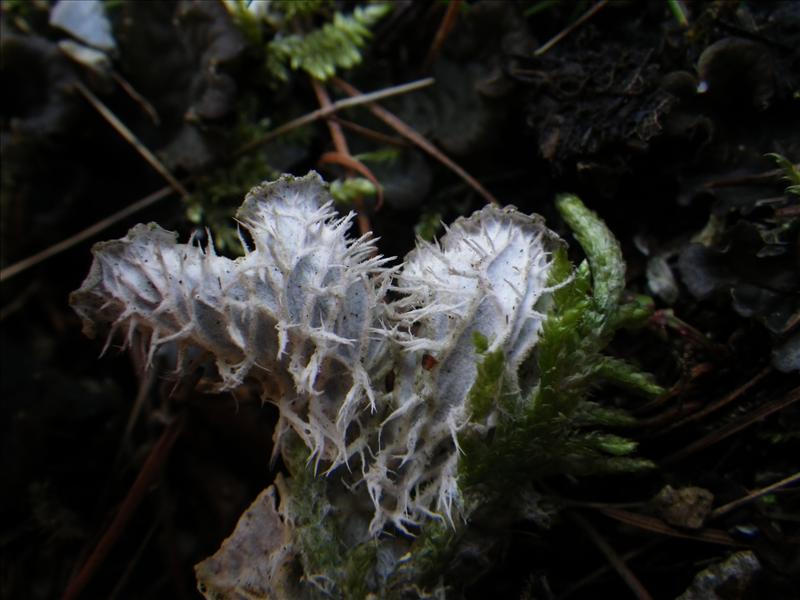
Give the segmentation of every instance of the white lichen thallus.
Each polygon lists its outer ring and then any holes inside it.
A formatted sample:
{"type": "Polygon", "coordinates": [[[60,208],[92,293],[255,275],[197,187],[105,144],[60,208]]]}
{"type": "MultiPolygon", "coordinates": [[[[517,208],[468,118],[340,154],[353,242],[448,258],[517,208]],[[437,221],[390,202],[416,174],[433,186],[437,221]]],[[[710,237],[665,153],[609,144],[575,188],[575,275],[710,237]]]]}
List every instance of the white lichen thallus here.
{"type": "MultiPolygon", "coordinates": [[[[599,425],[631,419],[620,411],[584,400],[595,378],[615,378],[652,396],[661,389],[622,361],[601,355],[613,332],[635,313],[620,306],[625,271],[619,246],[602,222],[575,197],[560,197],[558,206],[589,258],[576,270],[567,259],[564,242],[537,217],[490,205],[454,223],[438,243],[419,242],[398,268],[389,268],[370,237],[348,238],[352,215],[338,217],[321,177],[311,172],[303,178],[288,176],[253,188],[236,216],[255,244],[234,261],[192,244],[176,244],[176,235],[153,224],[135,226],[125,238],[96,245],[90,274],[70,299],[90,336],[101,326],[148,334],[152,350],[165,343],[176,344],[180,356],[197,347],[213,356],[219,389],[233,389],[249,379],[259,385],[262,399],[277,406],[280,417],[274,433],[274,454],[282,456],[293,477],[287,482],[279,477],[280,507],[265,512],[286,543],[271,551],[264,589],[281,596],[272,578],[286,561],[301,557],[308,581],[338,581],[360,565],[359,552],[379,552],[375,540],[394,531],[414,535],[435,522],[457,530],[477,500],[529,480],[530,473],[644,469],[650,463],[624,456],[636,447],[628,439],[572,427],[573,415],[580,413],[583,425],[599,425]],[[349,543],[340,548],[331,533],[336,528],[349,531],[349,543]],[[339,550],[351,556],[343,567],[339,550]],[[341,512],[331,521],[335,501],[341,512]]],[[[386,546],[394,568],[405,563],[408,543],[386,546]]]]}

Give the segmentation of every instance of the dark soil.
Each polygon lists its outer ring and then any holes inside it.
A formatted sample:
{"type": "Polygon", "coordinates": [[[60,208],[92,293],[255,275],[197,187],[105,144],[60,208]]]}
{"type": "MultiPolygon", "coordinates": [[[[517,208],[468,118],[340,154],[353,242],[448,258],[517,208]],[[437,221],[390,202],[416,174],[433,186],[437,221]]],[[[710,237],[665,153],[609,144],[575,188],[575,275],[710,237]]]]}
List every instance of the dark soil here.
{"type": "MultiPolygon", "coordinates": [[[[739,551],[753,550],[761,568],[756,572],[734,571],[708,598],[790,598],[800,575],[800,498],[796,482],[691,528],[687,515],[710,493],[713,509],[800,472],[800,328],[800,197],[786,191],[785,173],[767,153],[800,160],[800,2],[687,1],[689,25],[683,28],[664,2],[610,2],[543,54],[536,51],[592,7],[592,2],[539,0],[523,2],[464,2],[440,51],[423,68],[449,3],[400,2],[377,26],[361,66],[340,76],[365,92],[432,75],[436,85],[381,104],[433,142],[503,203],[544,215],[551,227],[566,235],[552,203],[557,192],[575,192],[605,220],[624,248],[630,292],[651,295],[657,311],[644,329],[618,336],[611,350],[653,372],[670,394],[638,409],[640,453],[660,466],[649,475],[547,480],[544,488],[563,509],[547,530],[522,521],[453,588],[453,598],[627,598],[635,594],[596,543],[599,537],[627,566],[652,598],[674,598],[686,591],[697,573],[739,551]],[[701,489],[687,494],[653,500],[665,486],[701,489]],[[655,529],[672,518],[670,533],[655,529]]],[[[317,163],[334,146],[323,120],[295,131],[240,159],[234,150],[271,128],[319,107],[302,71],[280,84],[265,71],[263,48],[239,29],[220,3],[211,2],[108,2],[107,11],[117,45],[111,65],[157,111],[158,121],[108,73],[96,73],[68,59],[55,44],[69,35],[48,24],[48,2],[9,0],[2,3],[2,302],[0,422],[4,492],[0,498],[0,598],[60,598],[110,527],[120,535],[100,556],[81,598],[197,598],[192,566],[215,551],[245,508],[275,476],[269,464],[275,410],[246,390],[219,397],[174,380],[157,359],[148,371],[140,347],[99,355],[103,341],[85,339],[67,298],[89,271],[91,243],[123,236],[134,223],[154,221],[187,237],[209,225],[224,252],[235,253],[229,218],[250,186],[281,171],[301,175],[317,167],[329,181],[344,175],[340,167],[317,163]],[[165,186],[164,180],[76,88],[80,81],[190,189],[188,202],[173,194],[11,277],[6,269],[165,186]],[[132,489],[144,494],[125,524],[117,520],[132,489]],[[173,447],[163,447],[168,423],[181,423],[173,447]],[[151,464],[152,481],[136,483],[151,464]]],[[[400,140],[399,147],[344,127],[352,154],[399,148],[396,161],[368,163],[385,188],[385,204],[365,208],[384,255],[402,256],[413,246],[415,226],[424,234],[483,205],[485,199],[456,175],[359,106],[339,116],[400,140]]],[[[355,3],[338,1],[326,10],[350,11],[355,3]]],[[[614,403],[618,391],[602,389],[597,397],[614,403]]]]}

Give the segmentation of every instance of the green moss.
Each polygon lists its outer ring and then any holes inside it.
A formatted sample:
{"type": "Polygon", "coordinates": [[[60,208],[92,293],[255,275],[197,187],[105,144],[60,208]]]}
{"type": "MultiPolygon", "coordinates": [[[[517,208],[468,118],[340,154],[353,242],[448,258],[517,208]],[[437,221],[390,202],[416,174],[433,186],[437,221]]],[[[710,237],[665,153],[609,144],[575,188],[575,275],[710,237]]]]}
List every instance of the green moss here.
{"type": "Polygon", "coordinates": [[[425,209],[421,214],[418,221],[414,227],[415,234],[424,240],[430,242],[438,235],[442,225],[442,215],[439,211],[425,209]]]}
{"type": "Polygon", "coordinates": [[[461,530],[456,531],[449,525],[439,521],[430,521],[424,526],[416,539],[412,550],[402,561],[388,582],[387,589],[392,591],[391,598],[408,597],[403,595],[404,590],[432,589],[438,585],[458,545],[461,530]]]}
{"type": "Polygon", "coordinates": [[[289,494],[284,500],[288,505],[288,514],[294,525],[294,538],[300,550],[300,558],[306,578],[317,587],[334,584],[342,564],[342,557],[346,550],[341,542],[336,528],[337,523],[332,506],[327,497],[327,479],[316,477],[307,464],[308,450],[297,436],[293,436],[287,443],[283,456],[291,475],[287,482],[289,494]]]}
{"type": "MultiPolygon", "coordinates": [[[[554,287],[552,305],[543,324],[536,355],[540,380],[528,397],[504,404],[493,434],[488,439],[473,432],[466,433],[460,441],[465,452],[461,460],[459,473],[464,490],[475,487],[498,494],[513,493],[519,482],[554,473],[594,474],[651,468],[650,461],[628,457],[635,451],[636,443],[624,437],[602,430],[609,426],[631,425],[635,420],[624,411],[589,401],[589,392],[602,381],[609,381],[642,395],[653,396],[664,392],[650,377],[626,362],[601,354],[616,330],[640,319],[650,310],[650,304],[640,298],[620,310],[625,269],[618,243],[602,221],[574,196],[561,196],[557,204],[588,258],[574,272],[564,249],[555,250],[548,283],[554,287]]],[[[484,417],[499,404],[507,368],[500,352],[487,355],[487,340],[476,337],[476,349],[482,356],[477,379],[470,394],[470,405],[475,417],[484,417]]]]}
{"type": "Polygon", "coordinates": [[[565,194],[557,197],[556,206],[586,254],[592,272],[593,282],[593,295],[597,309],[605,321],[617,311],[621,295],[624,288],[625,266],[619,244],[614,236],[597,215],[586,207],[577,196],[565,194]]]}
{"type": "Polygon", "coordinates": [[[473,340],[477,354],[482,355],[482,359],[478,366],[477,378],[469,393],[468,406],[473,420],[484,421],[493,408],[500,403],[500,399],[504,388],[505,360],[503,353],[499,350],[488,354],[489,343],[485,336],[474,331],[473,340]]]}
{"type": "Polygon", "coordinates": [[[336,12],[332,21],[315,30],[302,34],[285,35],[280,33],[267,45],[267,65],[271,72],[279,79],[286,81],[290,77],[286,65],[293,70],[303,70],[313,77],[324,81],[335,75],[338,69],[348,69],[360,63],[362,58],[360,50],[364,47],[371,36],[370,28],[391,11],[393,7],[389,2],[358,7],[349,16],[336,12]]]}
{"type": "Polygon", "coordinates": [[[769,153],[766,156],[774,160],[777,165],[784,171],[784,175],[783,179],[787,181],[790,185],[785,190],[787,194],[800,195],[800,169],[793,163],[785,157],[776,153],[769,153]]]}
{"type": "Polygon", "coordinates": [[[186,202],[186,215],[191,222],[199,226],[208,227],[212,233],[217,250],[234,255],[242,255],[243,251],[234,222],[234,216],[243,196],[253,187],[262,181],[273,179],[278,175],[260,155],[244,155],[233,164],[212,170],[207,174],[199,177],[193,193],[186,202]]]}
{"type": "Polygon", "coordinates": [[[600,361],[597,367],[597,375],[605,380],[627,389],[632,392],[647,397],[654,397],[664,393],[664,389],[653,381],[652,376],[637,370],[634,366],[622,360],[610,357],[603,357],[600,361]]]}
{"type": "Polygon", "coordinates": [[[367,598],[371,592],[369,582],[375,571],[377,561],[378,541],[370,541],[359,546],[348,553],[344,569],[344,574],[341,587],[344,598],[355,599],[367,598]]]}
{"type": "Polygon", "coordinates": [[[338,179],[332,182],[330,186],[330,192],[335,200],[340,206],[351,207],[356,198],[370,197],[375,195],[377,191],[375,185],[366,178],[356,177],[344,179],[345,180],[338,179]]]}

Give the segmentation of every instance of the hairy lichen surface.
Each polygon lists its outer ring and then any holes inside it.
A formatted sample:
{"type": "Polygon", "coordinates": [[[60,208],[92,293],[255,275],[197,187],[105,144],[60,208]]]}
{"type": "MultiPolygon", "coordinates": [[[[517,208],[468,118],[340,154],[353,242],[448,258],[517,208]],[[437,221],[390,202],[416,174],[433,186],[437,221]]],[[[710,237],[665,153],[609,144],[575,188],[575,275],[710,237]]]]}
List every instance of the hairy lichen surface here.
{"type": "Polygon", "coordinates": [[[311,172],[303,178],[288,176],[252,189],[237,215],[255,244],[234,261],[194,244],[176,244],[175,235],[152,224],[135,226],[122,240],[97,244],[90,274],[71,300],[90,336],[101,326],[123,331],[129,343],[134,330],[148,336],[151,354],[164,343],[177,345],[180,369],[204,351],[215,366],[219,389],[230,389],[252,379],[280,412],[273,446],[291,472],[258,498],[218,553],[196,567],[201,589],[208,598],[269,597],[365,596],[398,597],[443,593],[441,576],[468,532],[465,524],[478,507],[489,505],[504,494],[520,516],[546,522],[531,481],[541,474],[637,470],[650,464],[630,456],[636,444],[601,428],[631,423],[627,413],[586,400],[594,381],[606,379],[649,396],[662,391],[649,378],[622,361],[600,354],[616,329],[641,316],[641,305],[620,306],[625,270],[618,245],[603,223],[575,197],[562,197],[557,204],[589,259],[576,269],[567,261],[565,244],[536,217],[492,205],[456,221],[437,244],[421,241],[396,270],[388,269],[369,238],[348,238],[352,215],[337,217],[321,177],[311,172]],[[262,543],[256,532],[270,530],[277,539],[262,543]]]}
{"type": "Polygon", "coordinates": [[[468,218],[456,221],[439,244],[422,243],[407,256],[394,288],[403,296],[388,308],[396,331],[394,336],[405,351],[397,373],[395,393],[389,398],[391,412],[381,426],[381,447],[366,476],[367,486],[377,510],[371,529],[376,534],[388,520],[404,532],[407,525],[418,525],[433,512],[452,521],[453,505],[462,503],[457,480],[459,456],[458,435],[467,428],[488,433],[503,406],[499,403],[487,410],[471,410],[468,399],[479,369],[473,340],[476,333],[489,340],[490,350],[504,352],[510,385],[515,386],[518,367],[534,348],[545,316],[538,308],[549,289],[547,285],[551,250],[561,242],[539,219],[523,215],[511,207],[499,209],[490,205],[468,218]],[[401,493],[386,493],[397,488],[401,493]]]}
{"type": "Polygon", "coordinates": [[[353,215],[338,219],[319,175],[310,174],[302,178],[287,177],[256,187],[249,193],[236,218],[249,230],[256,246],[236,261],[216,255],[211,244],[204,250],[195,244],[176,244],[175,235],[153,224],[135,226],[124,239],[98,244],[94,249],[95,260],[82,287],[72,295],[71,302],[84,321],[84,331],[91,336],[99,323],[125,331],[127,342],[136,328],[149,335],[151,354],[161,344],[176,342],[183,360],[189,348],[203,349],[214,357],[221,389],[235,388],[249,376],[261,382],[264,399],[277,404],[281,417],[275,436],[277,452],[287,429],[292,428],[311,450],[311,459],[328,463],[331,468],[347,461],[355,453],[363,451],[365,439],[357,432],[360,409],[376,410],[370,371],[379,371],[385,362],[386,339],[374,333],[379,304],[388,281],[383,259],[374,255],[374,244],[367,237],[351,241],[346,235],[353,215]]]}

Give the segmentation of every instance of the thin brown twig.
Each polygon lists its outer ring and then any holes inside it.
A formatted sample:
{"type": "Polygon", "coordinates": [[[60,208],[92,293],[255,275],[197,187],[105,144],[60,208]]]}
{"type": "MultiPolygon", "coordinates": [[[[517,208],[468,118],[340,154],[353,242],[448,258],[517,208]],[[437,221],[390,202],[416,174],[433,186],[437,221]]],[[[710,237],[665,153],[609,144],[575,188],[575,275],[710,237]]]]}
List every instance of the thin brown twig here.
{"type": "Polygon", "coordinates": [[[742,497],[719,507],[711,511],[709,518],[713,519],[724,515],[760,497],[784,487],[800,482],[800,471],[772,484],[749,493],[742,497]]]}
{"type": "Polygon", "coordinates": [[[108,600],[115,600],[121,593],[123,589],[130,579],[134,571],[144,554],[153,536],[158,528],[158,523],[154,523],[149,529],[144,538],[131,558],[127,560],[125,568],[108,597],[108,600]]]}
{"type": "MultiPolygon", "coordinates": [[[[704,182],[701,186],[704,189],[711,189],[723,187],[733,187],[751,184],[759,185],[765,182],[779,181],[785,174],[784,168],[775,168],[764,172],[749,174],[740,174],[723,177],[713,180],[704,182]]],[[[800,162],[793,165],[795,169],[800,169],[800,162]]]]}
{"type": "Polygon", "coordinates": [[[607,4],[608,0],[600,0],[576,20],[544,44],[534,52],[534,56],[538,57],[546,53],[566,37],[596,14],[602,8],[607,4]]]}
{"type": "Polygon", "coordinates": [[[136,479],[109,526],[77,573],[72,577],[63,595],[62,600],[71,600],[77,597],[90,581],[95,573],[117,541],[131,518],[151,487],[159,478],[163,466],[183,426],[184,420],[182,415],[175,418],[162,433],[159,439],[150,451],[136,479]]]}
{"type": "Polygon", "coordinates": [[[692,454],[709,446],[713,445],[746,428],[758,421],[800,400],[800,386],[790,391],[786,397],[762,405],[743,417],[723,427],[714,430],[707,435],[684,447],[661,461],[661,465],[668,465],[683,459],[692,454]]]}
{"type": "Polygon", "coordinates": [[[133,403],[129,412],[128,418],[120,441],[115,462],[116,465],[121,464],[123,457],[128,449],[133,431],[137,421],[146,403],[156,381],[158,376],[159,370],[155,368],[145,368],[143,369],[136,369],[142,374],[139,379],[139,386],[133,403]]]}
{"type": "Polygon", "coordinates": [[[0,281],[4,281],[92,237],[101,231],[126,218],[131,215],[144,209],[162,199],[172,195],[173,190],[170,186],[166,186],[150,194],[75,234],[33,255],[19,261],[0,271],[0,281]]]}
{"type": "Polygon", "coordinates": [[[371,139],[380,143],[401,147],[408,147],[408,141],[402,138],[390,135],[342,118],[338,116],[334,115],[329,118],[340,124],[343,128],[351,131],[366,138],[371,139]]]}
{"type": "Polygon", "coordinates": [[[673,309],[659,309],[653,313],[648,322],[654,326],[674,331],[680,336],[697,347],[703,348],[712,356],[718,358],[726,356],[730,351],[724,346],[717,343],[710,339],[698,329],[675,315],[673,309]]]}
{"type": "Polygon", "coordinates": [[[142,95],[121,75],[111,68],[110,74],[121,88],[135,101],[150,118],[154,125],[160,125],[160,118],[157,111],[153,105],[142,95]]]}
{"type": "Polygon", "coordinates": [[[22,291],[14,297],[14,299],[0,309],[0,323],[22,308],[33,295],[38,291],[41,286],[41,281],[34,281],[25,286],[25,287],[22,291]]]}
{"type": "Polygon", "coordinates": [[[659,435],[670,428],[676,419],[699,408],[700,404],[697,402],[687,402],[683,401],[678,405],[670,407],[648,418],[638,418],[636,422],[633,426],[637,428],[647,428],[654,429],[651,435],[659,435]]]}
{"type": "Polygon", "coordinates": [[[410,83],[394,86],[373,92],[359,95],[354,97],[338,100],[327,107],[318,109],[295,119],[284,124],[239,148],[233,155],[236,158],[292,130],[333,114],[343,109],[372,103],[387,98],[412,92],[429,86],[434,83],[434,78],[425,78],[410,83]]]}
{"type": "Polygon", "coordinates": [[[596,510],[609,517],[620,522],[643,530],[668,536],[729,546],[746,546],[747,544],[736,540],[725,531],[707,528],[694,532],[685,531],[671,526],[659,518],[610,507],[597,507],[596,510]]]}
{"type": "Polygon", "coordinates": [[[638,600],[652,600],[652,596],[624,561],[613,548],[583,516],[571,510],[569,516],[583,531],[592,542],[600,551],[623,580],[638,600]]]}
{"type": "MultiPolygon", "coordinates": [[[[792,218],[800,216],[800,205],[792,205],[774,209],[777,217],[784,218],[792,218]]],[[[793,321],[797,324],[797,318],[793,321]]]]}
{"type": "Polygon", "coordinates": [[[772,368],[768,365],[745,383],[715,402],[709,403],[701,409],[673,423],[657,433],[661,434],[669,431],[700,419],[724,407],[739,398],[772,372],[772,368]]]}
{"type": "Polygon", "coordinates": [[[452,0],[449,4],[435,35],[427,56],[423,64],[423,71],[428,71],[438,55],[445,41],[455,24],[462,2],[462,0],[452,0]]]}
{"type": "Polygon", "coordinates": [[[189,198],[189,193],[183,185],[166,167],[137,137],[114,113],[81,82],[77,80],[75,84],[76,88],[100,115],[128,142],[132,145],[135,149],[184,199],[189,198]]]}
{"type": "MultiPolygon", "coordinates": [[[[712,363],[706,362],[693,365],[690,370],[682,375],[679,381],[670,388],[666,393],[643,405],[632,410],[634,415],[648,414],[674,399],[685,396],[691,391],[697,387],[697,380],[713,372],[715,367],[712,363]]],[[[649,425],[649,421],[645,419],[641,419],[638,424],[641,426],[649,425]]],[[[677,414],[681,414],[683,411],[679,409],[677,414]]],[[[660,418],[658,415],[653,418],[660,418]]]]}
{"type": "MultiPolygon", "coordinates": [[[[475,179],[457,164],[440,151],[424,137],[389,111],[376,104],[372,104],[367,107],[376,116],[400,134],[446,166],[460,177],[481,196],[492,204],[499,205],[498,200],[475,179]]],[[[356,97],[362,93],[354,87],[338,78],[332,78],[333,83],[340,89],[350,96],[356,97]]]]}
{"type": "MultiPolygon", "coordinates": [[[[345,136],[340,125],[333,120],[327,119],[326,120],[333,142],[338,154],[347,157],[352,158],[345,136]]],[[[363,199],[359,194],[353,200],[353,204],[356,210],[358,226],[361,235],[365,235],[371,231],[371,224],[365,210],[363,199]]],[[[312,77],[311,80],[315,94],[322,109],[329,108],[333,106],[327,91],[322,83],[316,79],[312,77]]],[[[347,169],[348,176],[352,176],[353,172],[352,169],[347,169]]]]}
{"type": "MultiPolygon", "coordinates": [[[[326,118],[326,122],[335,148],[343,154],[349,155],[349,146],[341,128],[337,123],[326,118]]],[[[333,103],[330,98],[324,85],[318,80],[312,77],[311,79],[312,87],[321,109],[328,109],[332,107],[333,103]]]]}
{"type": "MultiPolygon", "coordinates": [[[[607,564],[598,568],[579,580],[571,584],[564,590],[559,593],[558,600],[564,600],[602,576],[609,571],[613,569],[612,565],[607,564]]],[[[659,539],[653,539],[644,544],[639,547],[627,552],[620,557],[623,561],[627,562],[641,555],[659,545],[663,541],[659,539]]]]}

